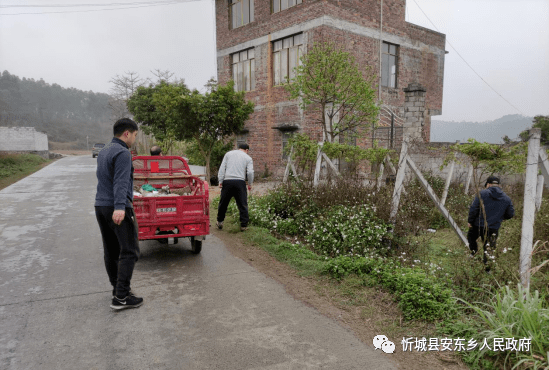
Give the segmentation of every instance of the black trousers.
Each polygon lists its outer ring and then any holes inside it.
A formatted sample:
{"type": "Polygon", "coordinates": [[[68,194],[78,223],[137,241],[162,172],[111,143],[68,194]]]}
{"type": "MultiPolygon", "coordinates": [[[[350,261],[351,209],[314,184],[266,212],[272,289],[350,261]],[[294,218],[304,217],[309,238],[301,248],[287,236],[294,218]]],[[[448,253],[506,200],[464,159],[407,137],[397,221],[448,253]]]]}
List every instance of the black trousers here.
{"type": "Polygon", "coordinates": [[[240,221],[241,227],[247,227],[249,219],[246,184],[244,180],[224,180],[222,184],[221,196],[218,209],[217,221],[222,222],[224,221],[227,209],[231,199],[234,197],[240,214],[240,221]]]}
{"type": "Polygon", "coordinates": [[[102,236],[104,252],[104,259],[105,265],[110,282],[115,290],[116,296],[122,298],[127,296],[130,290],[130,284],[135,264],[139,258],[140,252],[138,242],[138,226],[133,208],[125,208],[125,218],[120,225],[116,225],[112,219],[114,207],[99,206],[101,207],[95,207],[96,216],[102,236]]]}
{"type": "Polygon", "coordinates": [[[488,258],[491,258],[496,247],[496,243],[499,231],[499,229],[488,229],[486,235],[486,229],[483,227],[474,226],[468,229],[467,238],[469,243],[469,247],[473,255],[477,253],[478,249],[477,239],[480,237],[483,242],[483,247],[484,253],[483,260],[485,264],[488,262],[488,258]]]}

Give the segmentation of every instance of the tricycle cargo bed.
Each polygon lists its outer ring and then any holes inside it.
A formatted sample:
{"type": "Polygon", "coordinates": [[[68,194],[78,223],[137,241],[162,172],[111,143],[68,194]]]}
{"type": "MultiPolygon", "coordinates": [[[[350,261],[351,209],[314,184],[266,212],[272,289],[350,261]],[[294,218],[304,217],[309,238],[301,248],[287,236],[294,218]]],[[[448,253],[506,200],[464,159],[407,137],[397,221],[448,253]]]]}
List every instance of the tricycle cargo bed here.
{"type": "Polygon", "coordinates": [[[198,177],[192,175],[186,162],[183,158],[175,156],[138,156],[133,158],[134,171],[134,187],[140,187],[147,183],[157,190],[163,189],[171,194],[157,194],[144,192],[145,196],[134,196],[134,208],[139,228],[139,240],[156,239],[163,239],[168,237],[194,237],[198,240],[209,234],[209,190],[207,182],[202,180],[198,177]]]}

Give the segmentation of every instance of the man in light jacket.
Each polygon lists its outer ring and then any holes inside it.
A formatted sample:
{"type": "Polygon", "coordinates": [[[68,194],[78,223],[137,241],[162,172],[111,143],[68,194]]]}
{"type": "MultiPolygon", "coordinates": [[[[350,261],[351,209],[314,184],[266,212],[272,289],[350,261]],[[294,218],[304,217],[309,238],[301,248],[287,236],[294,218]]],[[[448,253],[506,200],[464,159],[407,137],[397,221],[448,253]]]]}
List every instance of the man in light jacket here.
{"type": "Polygon", "coordinates": [[[241,231],[245,231],[248,225],[249,219],[247,199],[246,177],[248,181],[248,190],[251,190],[254,177],[253,162],[252,158],[248,155],[249,149],[248,144],[240,144],[238,149],[229,152],[225,154],[218,173],[219,185],[221,189],[221,198],[219,203],[216,227],[222,229],[225,216],[230,201],[234,196],[240,215],[240,219],[241,231]]]}
{"type": "MultiPolygon", "coordinates": [[[[483,260],[485,264],[488,263],[488,258],[493,259],[491,252],[495,249],[500,226],[503,220],[511,219],[514,215],[514,208],[511,199],[503,191],[499,186],[500,182],[499,178],[494,176],[489,176],[485,184],[486,189],[482,190],[480,193],[486,213],[486,225],[484,214],[481,208],[480,202],[478,197],[475,198],[469,210],[468,223],[469,228],[467,237],[472,255],[476,254],[478,250],[477,239],[480,237],[484,244],[484,255],[483,260]]],[[[490,272],[490,267],[488,264],[485,271],[490,272]]]]}

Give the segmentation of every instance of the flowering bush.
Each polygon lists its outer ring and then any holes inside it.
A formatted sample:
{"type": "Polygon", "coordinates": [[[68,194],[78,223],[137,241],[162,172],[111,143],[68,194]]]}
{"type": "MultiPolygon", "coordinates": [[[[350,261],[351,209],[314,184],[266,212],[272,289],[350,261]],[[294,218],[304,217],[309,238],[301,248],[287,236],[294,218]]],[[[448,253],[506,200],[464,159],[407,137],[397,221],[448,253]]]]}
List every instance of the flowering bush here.
{"type": "Polygon", "coordinates": [[[341,255],[358,256],[363,256],[370,255],[374,252],[378,252],[382,247],[382,240],[387,231],[388,225],[384,223],[376,217],[374,208],[367,205],[359,205],[350,207],[340,206],[335,206],[331,208],[323,215],[313,220],[305,239],[317,253],[328,256],[333,257],[341,255]]]}

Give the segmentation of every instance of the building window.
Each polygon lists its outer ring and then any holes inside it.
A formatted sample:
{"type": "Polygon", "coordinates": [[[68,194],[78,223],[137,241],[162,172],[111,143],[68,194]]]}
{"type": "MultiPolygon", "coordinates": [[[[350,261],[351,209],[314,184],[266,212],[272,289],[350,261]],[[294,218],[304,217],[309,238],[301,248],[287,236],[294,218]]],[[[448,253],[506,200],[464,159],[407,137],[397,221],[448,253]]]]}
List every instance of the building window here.
{"type": "Polygon", "coordinates": [[[236,142],[237,148],[238,148],[240,144],[247,144],[248,134],[248,132],[242,132],[244,133],[237,134],[236,137],[236,142]]]}
{"type": "Polygon", "coordinates": [[[235,91],[250,91],[255,89],[255,69],[254,48],[246,50],[231,55],[232,71],[232,76],[235,83],[235,91]]]}
{"type": "Polygon", "coordinates": [[[300,58],[303,53],[303,34],[299,34],[279,40],[273,42],[273,54],[274,84],[279,85],[287,81],[287,79],[292,80],[295,76],[295,68],[301,64],[300,58]]]}
{"type": "Polygon", "coordinates": [[[393,88],[397,88],[397,75],[398,55],[397,57],[398,50],[398,46],[384,42],[382,44],[382,86],[393,88]]]}
{"type": "Polygon", "coordinates": [[[230,9],[231,27],[233,29],[237,28],[254,21],[254,0],[229,0],[230,9]]]}
{"type": "Polygon", "coordinates": [[[302,0],[272,0],[272,13],[276,13],[296,5],[302,3],[302,0]]]}
{"type": "Polygon", "coordinates": [[[291,138],[294,133],[293,131],[282,131],[282,157],[284,160],[288,159],[290,153],[290,148],[288,147],[290,138],[291,138]]]}

